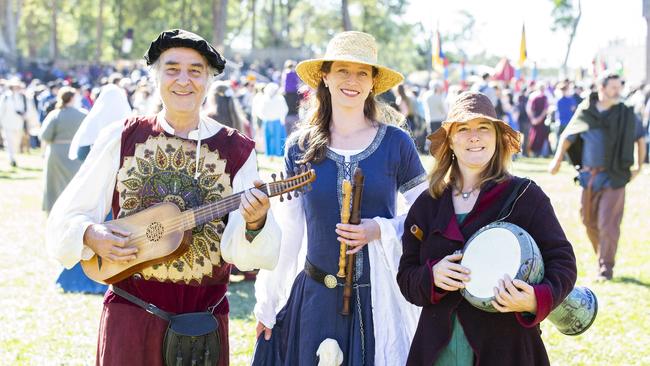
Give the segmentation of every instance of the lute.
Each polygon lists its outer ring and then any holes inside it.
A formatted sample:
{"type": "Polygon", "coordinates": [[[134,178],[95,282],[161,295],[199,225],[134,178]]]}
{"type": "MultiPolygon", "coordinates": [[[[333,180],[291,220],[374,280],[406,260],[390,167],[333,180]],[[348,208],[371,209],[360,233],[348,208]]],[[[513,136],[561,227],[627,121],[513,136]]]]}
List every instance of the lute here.
{"type": "MultiPolygon", "coordinates": [[[[178,258],[183,255],[189,247],[191,230],[195,227],[222,217],[239,208],[242,191],[221,199],[192,209],[181,211],[175,203],[165,202],[154,205],[137,213],[103,223],[110,228],[118,228],[131,233],[129,240],[127,244],[138,249],[136,259],[126,263],[120,263],[104,260],[96,254],[88,260],[82,260],[81,265],[83,270],[88,277],[99,283],[110,284],[120,281],[138,272],[144,268],[178,258]]],[[[314,170],[307,165],[295,170],[294,175],[285,179],[281,172],[280,180],[276,181],[276,175],[272,174],[274,181],[264,184],[258,188],[269,197],[280,196],[280,201],[284,200],[283,194],[287,193],[287,199],[298,196],[298,190],[306,191],[310,189],[309,183],[315,180],[316,175],[314,170]]]]}

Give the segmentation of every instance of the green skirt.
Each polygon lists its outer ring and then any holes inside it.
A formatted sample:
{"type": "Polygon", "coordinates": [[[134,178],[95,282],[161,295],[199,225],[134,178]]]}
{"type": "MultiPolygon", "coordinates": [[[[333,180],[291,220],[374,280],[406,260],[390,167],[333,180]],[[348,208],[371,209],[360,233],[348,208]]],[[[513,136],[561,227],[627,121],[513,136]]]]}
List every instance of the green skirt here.
{"type": "Polygon", "coordinates": [[[452,316],[452,333],[450,341],[447,345],[441,352],[434,366],[449,366],[453,365],[458,366],[471,366],[474,362],[474,356],[472,348],[468,342],[463,329],[455,313],[452,316]]]}

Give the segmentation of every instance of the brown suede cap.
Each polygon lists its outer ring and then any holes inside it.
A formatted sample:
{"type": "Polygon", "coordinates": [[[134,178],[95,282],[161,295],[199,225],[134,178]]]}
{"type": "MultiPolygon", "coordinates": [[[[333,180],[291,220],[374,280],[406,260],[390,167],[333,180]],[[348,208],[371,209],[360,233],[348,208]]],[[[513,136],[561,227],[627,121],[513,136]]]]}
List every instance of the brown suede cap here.
{"type": "Polygon", "coordinates": [[[504,133],[503,137],[510,152],[514,154],[521,151],[521,134],[513,129],[505,122],[497,118],[495,109],[490,100],[487,96],[479,92],[468,91],[460,93],[452,105],[446,119],[442,124],[442,126],[427,137],[431,143],[429,150],[434,157],[440,152],[438,151],[442,144],[448,136],[450,128],[453,123],[468,122],[477,119],[486,119],[495,123],[500,123],[504,133]]]}

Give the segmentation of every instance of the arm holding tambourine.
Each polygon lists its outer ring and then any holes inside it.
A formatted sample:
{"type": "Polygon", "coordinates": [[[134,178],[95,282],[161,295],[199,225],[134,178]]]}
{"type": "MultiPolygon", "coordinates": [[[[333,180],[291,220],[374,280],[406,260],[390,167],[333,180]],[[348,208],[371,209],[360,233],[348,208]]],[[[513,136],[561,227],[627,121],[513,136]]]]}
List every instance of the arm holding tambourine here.
{"type": "MultiPolygon", "coordinates": [[[[576,261],[571,243],[568,241],[552,207],[550,200],[538,185],[532,184],[521,199],[521,204],[517,205],[512,216],[512,222],[520,226],[529,233],[539,247],[544,263],[544,277],[541,283],[534,285],[525,284],[533,289],[536,301],[536,310],[533,315],[531,311],[523,312],[517,311],[515,315],[522,326],[529,327],[534,327],[547,317],[550,312],[562,302],[574,287],[577,275],[576,261]],[[523,211],[530,210],[533,214],[521,215],[527,218],[524,222],[517,221],[517,211],[523,211]]],[[[514,285],[521,290],[526,287],[514,285]]]]}

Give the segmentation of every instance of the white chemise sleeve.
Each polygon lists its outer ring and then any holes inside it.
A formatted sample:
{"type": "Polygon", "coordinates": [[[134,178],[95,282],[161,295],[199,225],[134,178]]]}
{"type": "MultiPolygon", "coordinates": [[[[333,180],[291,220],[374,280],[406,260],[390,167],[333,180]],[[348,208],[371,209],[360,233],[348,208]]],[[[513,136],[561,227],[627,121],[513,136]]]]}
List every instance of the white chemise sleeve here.
{"type": "Polygon", "coordinates": [[[377,217],[373,218],[380,226],[382,229],[386,228],[378,220],[382,220],[386,223],[390,223],[394,229],[394,233],[392,230],[381,230],[381,240],[388,239],[393,239],[386,236],[390,236],[397,235],[397,240],[401,241],[401,238],[404,231],[404,223],[409,209],[422,192],[428,189],[428,181],[425,181],[405,192],[401,195],[406,204],[402,206],[402,210],[398,210],[397,216],[393,218],[383,218],[377,217]]]}
{"type": "Polygon", "coordinates": [[[254,308],[254,313],[258,321],[262,322],[266,327],[271,328],[275,325],[276,315],[287,300],[289,291],[298,271],[298,265],[301,261],[299,254],[305,241],[306,226],[305,215],[301,196],[282,203],[273,204],[273,208],[283,233],[278,264],[273,271],[262,270],[258,273],[255,285],[256,304],[254,308]]]}
{"type": "Polygon", "coordinates": [[[375,365],[398,365],[405,364],[411,342],[416,330],[421,309],[407,302],[402,295],[395,279],[396,278],[402,251],[401,240],[406,213],[412,204],[423,191],[427,189],[427,183],[423,182],[402,194],[405,204],[399,205],[398,215],[394,218],[386,218],[378,217],[372,218],[380,225],[381,239],[368,244],[369,259],[371,263],[370,281],[373,285],[371,287],[371,296],[373,311],[373,324],[383,324],[383,328],[375,327],[374,334],[376,347],[375,358],[375,365]]]}
{"type": "MultiPolygon", "coordinates": [[[[225,261],[236,265],[239,270],[246,271],[260,268],[271,270],[275,268],[278,261],[282,233],[274,218],[272,210],[268,211],[264,227],[250,243],[245,236],[245,220],[238,209],[229,214],[227,224],[221,239],[221,254],[225,261]]],[[[240,192],[253,187],[253,181],[259,179],[255,150],[252,150],[244,165],[239,169],[233,180],[233,192],[240,192]]]]}
{"type": "Polygon", "coordinates": [[[88,156],[77,173],[56,201],[47,220],[46,233],[46,246],[49,254],[67,268],[71,268],[82,259],[86,260],[91,258],[94,254],[92,250],[83,244],[84,233],[91,224],[103,222],[110,209],[120,157],[121,135],[123,127],[123,122],[115,122],[102,130],[88,156]]]}

